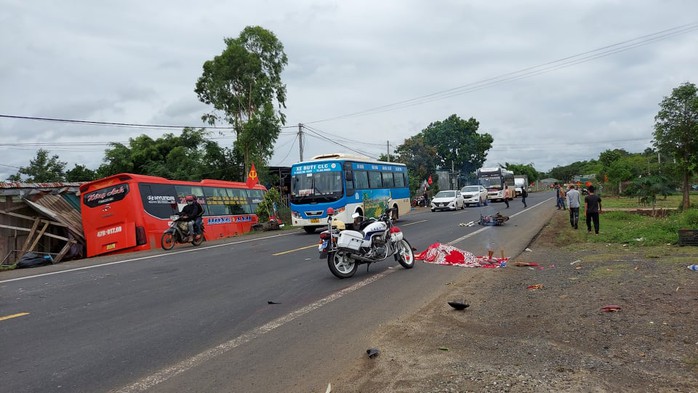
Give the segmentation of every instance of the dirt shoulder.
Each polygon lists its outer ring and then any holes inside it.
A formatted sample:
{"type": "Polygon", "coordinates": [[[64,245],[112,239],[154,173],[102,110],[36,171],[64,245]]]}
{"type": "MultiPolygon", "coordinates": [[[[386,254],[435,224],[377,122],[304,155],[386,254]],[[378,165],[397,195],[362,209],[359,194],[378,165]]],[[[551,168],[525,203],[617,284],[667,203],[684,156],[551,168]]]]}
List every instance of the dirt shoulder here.
{"type": "Polygon", "coordinates": [[[405,320],[396,321],[375,332],[372,341],[382,353],[371,360],[366,355],[347,368],[345,377],[332,383],[332,392],[690,392],[698,392],[698,273],[687,269],[687,265],[698,262],[698,247],[679,247],[633,248],[621,245],[592,243],[563,244],[569,237],[561,235],[570,229],[565,212],[557,212],[525,252],[501,269],[472,269],[460,281],[444,283],[448,288],[445,294],[405,320]],[[452,300],[467,302],[471,307],[457,312],[446,303],[452,300]],[[538,263],[538,267],[516,267],[516,261],[538,263]],[[621,311],[603,312],[602,308],[609,305],[619,306],[621,311]],[[542,289],[527,289],[539,283],[542,289]]]}

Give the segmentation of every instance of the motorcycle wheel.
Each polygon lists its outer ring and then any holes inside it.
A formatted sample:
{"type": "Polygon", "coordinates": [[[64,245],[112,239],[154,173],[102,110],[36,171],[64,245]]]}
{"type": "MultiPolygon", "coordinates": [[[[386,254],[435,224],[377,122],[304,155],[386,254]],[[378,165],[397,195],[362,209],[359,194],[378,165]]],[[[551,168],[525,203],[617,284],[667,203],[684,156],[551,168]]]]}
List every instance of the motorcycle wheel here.
{"type": "Polygon", "coordinates": [[[174,248],[175,242],[173,235],[171,232],[164,232],[162,236],[161,241],[161,245],[164,250],[170,250],[174,248]]]}
{"type": "Polygon", "coordinates": [[[406,269],[410,269],[414,267],[415,261],[414,253],[411,246],[407,241],[408,240],[402,239],[398,245],[399,249],[397,255],[397,259],[401,266],[402,266],[406,269]]]}
{"type": "Polygon", "coordinates": [[[337,251],[329,254],[328,257],[328,266],[331,272],[337,277],[341,279],[348,278],[352,277],[358,269],[358,263],[349,257],[347,253],[343,251],[337,251]]]}

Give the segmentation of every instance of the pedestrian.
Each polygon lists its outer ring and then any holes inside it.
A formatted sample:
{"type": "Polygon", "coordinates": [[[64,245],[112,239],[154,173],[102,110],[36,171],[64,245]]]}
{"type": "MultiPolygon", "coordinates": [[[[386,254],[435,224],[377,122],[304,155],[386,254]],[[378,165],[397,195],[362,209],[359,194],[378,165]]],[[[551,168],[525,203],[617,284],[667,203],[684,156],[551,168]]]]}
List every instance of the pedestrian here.
{"type": "Polygon", "coordinates": [[[585,198],[585,206],[586,222],[588,233],[591,233],[592,223],[593,222],[595,234],[598,235],[599,231],[599,216],[602,211],[601,198],[595,194],[595,187],[592,185],[588,187],[588,194],[585,198]]]}
{"type": "Polygon", "coordinates": [[[528,193],[525,186],[522,186],[521,194],[522,198],[522,202],[524,206],[524,208],[527,208],[526,199],[528,195],[528,193]]]}
{"type": "Polygon", "coordinates": [[[556,182],[555,181],[554,186],[556,193],[556,205],[558,210],[561,210],[562,208],[562,199],[560,196],[560,185],[556,182]]]}
{"type": "Polygon", "coordinates": [[[559,190],[559,194],[560,204],[563,210],[567,210],[567,203],[566,194],[565,185],[561,185],[559,190]]]}
{"type": "Polygon", "coordinates": [[[567,193],[567,200],[569,208],[570,220],[570,224],[574,229],[578,229],[578,225],[580,204],[580,196],[579,192],[573,184],[570,184],[569,189],[567,193]]]}
{"type": "Polygon", "coordinates": [[[503,186],[503,195],[504,201],[506,205],[506,208],[510,208],[508,200],[509,198],[509,189],[507,183],[505,182],[503,186]]]}

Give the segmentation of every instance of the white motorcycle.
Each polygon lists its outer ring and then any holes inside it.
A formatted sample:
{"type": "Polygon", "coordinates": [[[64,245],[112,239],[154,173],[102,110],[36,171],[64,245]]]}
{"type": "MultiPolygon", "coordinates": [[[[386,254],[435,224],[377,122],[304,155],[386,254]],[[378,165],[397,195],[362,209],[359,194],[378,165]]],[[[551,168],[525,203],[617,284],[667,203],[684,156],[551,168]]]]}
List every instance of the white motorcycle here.
{"type": "MultiPolygon", "coordinates": [[[[367,268],[372,263],[384,260],[392,255],[406,270],[414,267],[415,258],[413,250],[400,229],[392,224],[392,215],[393,209],[388,209],[377,219],[363,220],[359,226],[360,231],[352,230],[344,230],[338,233],[335,247],[332,241],[328,241],[330,248],[327,256],[329,269],[337,278],[348,278],[354,276],[360,264],[367,264],[367,268]]],[[[328,210],[328,222],[331,223],[333,211],[328,210]]],[[[359,217],[354,215],[355,222],[359,217]]]]}

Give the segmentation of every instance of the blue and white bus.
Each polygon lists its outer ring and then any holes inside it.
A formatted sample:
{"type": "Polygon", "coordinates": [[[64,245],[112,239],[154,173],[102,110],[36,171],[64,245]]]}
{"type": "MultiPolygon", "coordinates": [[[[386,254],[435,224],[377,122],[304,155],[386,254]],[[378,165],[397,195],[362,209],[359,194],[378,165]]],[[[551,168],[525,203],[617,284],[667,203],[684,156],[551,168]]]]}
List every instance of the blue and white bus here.
{"type": "Polygon", "coordinates": [[[349,225],[353,222],[352,215],[357,212],[364,217],[378,217],[387,207],[396,208],[394,219],[410,211],[410,195],[407,168],[404,164],[378,161],[363,157],[352,156],[344,154],[328,154],[313,157],[311,160],[297,163],[291,166],[291,184],[290,205],[292,213],[292,225],[304,228],[307,233],[312,233],[318,228],[326,225],[327,209],[333,208],[337,219],[349,225]]]}

